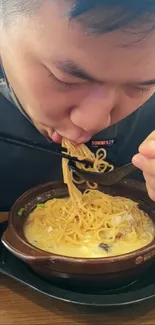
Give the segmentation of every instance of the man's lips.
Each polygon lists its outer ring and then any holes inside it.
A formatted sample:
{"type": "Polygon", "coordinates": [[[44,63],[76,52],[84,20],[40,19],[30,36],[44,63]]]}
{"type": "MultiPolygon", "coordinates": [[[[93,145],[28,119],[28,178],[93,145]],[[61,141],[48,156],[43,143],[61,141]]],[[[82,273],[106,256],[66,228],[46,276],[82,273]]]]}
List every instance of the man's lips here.
{"type": "MultiPolygon", "coordinates": [[[[89,134],[89,135],[82,136],[77,139],[77,141],[74,140],[74,142],[72,139],[68,139],[69,141],[76,145],[78,144],[85,143],[89,141],[91,139],[92,135],[89,134]]],[[[62,136],[56,131],[55,130],[51,136],[51,138],[54,142],[58,143],[61,143],[62,141],[62,136]]]]}
{"type": "Polygon", "coordinates": [[[56,132],[58,131],[54,131],[51,137],[53,141],[57,143],[61,143],[62,141],[62,136],[61,135],[56,132]]]}
{"type": "Polygon", "coordinates": [[[85,134],[80,136],[76,139],[73,139],[71,136],[70,138],[67,136],[65,137],[65,132],[64,135],[62,135],[60,133],[53,129],[42,125],[41,123],[37,122],[33,122],[35,126],[39,131],[42,134],[47,138],[51,139],[52,141],[56,143],[61,144],[62,140],[63,137],[67,139],[67,140],[76,145],[83,143],[84,143],[88,142],[91,138],[93,134],[92,134],[88,132],[84,131],[85,134]]]}

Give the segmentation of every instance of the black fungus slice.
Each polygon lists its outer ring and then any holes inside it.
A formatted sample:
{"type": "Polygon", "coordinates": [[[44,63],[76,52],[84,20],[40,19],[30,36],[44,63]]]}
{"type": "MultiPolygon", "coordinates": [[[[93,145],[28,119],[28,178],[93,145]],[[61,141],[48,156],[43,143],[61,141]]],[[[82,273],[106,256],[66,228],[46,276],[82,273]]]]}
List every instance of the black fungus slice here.
{"type": "Polygon", "coordinates": [[[99,247],[103,249],[107,252],[108,252],[110,248],[108,244],[102,243],[101,244],[100,242],[99,247]]]}

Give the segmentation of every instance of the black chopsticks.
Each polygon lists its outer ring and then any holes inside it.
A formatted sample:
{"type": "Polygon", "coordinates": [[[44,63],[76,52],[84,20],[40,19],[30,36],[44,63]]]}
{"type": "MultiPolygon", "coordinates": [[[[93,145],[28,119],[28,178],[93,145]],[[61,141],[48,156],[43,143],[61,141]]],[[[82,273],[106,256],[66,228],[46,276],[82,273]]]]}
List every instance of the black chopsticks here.
{"type": "Polygon", "coordinates": [[[61,156],[61,158],[63,158],[67,159],[71,161],[83,163],[88,165],[92,165],[92,162],[91,162],[87,160],[83,160],[79,161],[78,158],[74,157],[69,156],[71,155],[65,154],[66,150],[66,148],[60,147],[60,149],[51,147],[53,146],[52,142],[50,147],[49,143],[47,146],[40,143],[31,141],[30,139],[18,138],[14,136],[3,133],[5,132],[0,132],[0,141],[10,144],[12,144],[21,147],[25,147],[44,152],[46,152],[57,155],[61,156]]]}

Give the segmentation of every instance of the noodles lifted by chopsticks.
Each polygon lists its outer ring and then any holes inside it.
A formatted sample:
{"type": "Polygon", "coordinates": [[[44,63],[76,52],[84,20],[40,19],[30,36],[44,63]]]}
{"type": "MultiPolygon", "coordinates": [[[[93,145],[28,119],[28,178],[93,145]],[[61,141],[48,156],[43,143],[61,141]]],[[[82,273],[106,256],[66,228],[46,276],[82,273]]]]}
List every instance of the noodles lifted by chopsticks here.
{"type": "MultiPolygon", "coordinates": [[[[67,150],[67,154],[71,156],[72,157],[76,157],[80,160],[89,160],[87,161],[93,162],[93,166],[87,166],[84,164],[76,163],[77,167],[86,171],[100,172],[104,173],[106,171],[112,171],[114,168],[114,166],[105,161],[106,157],[106,150],[102,148],[98,150],[97,150],[96,154],[92,153],[88,148],[86,145],[82,144],[75,147],[74,145],[73,145],[68,141],[64,139],[62,143],[63,145],[67,150]]],[[[69,170],[68,165],[68,161],[65,159],[63,159],[62,164],[64,181],[67,185],[69,189],[70,198],[73,194],[73,186],[74,188],[75,193],[78,193],[77,192],[73,183],[80,184],[84,183],[84,181],[80,179],[75,178],[73,172],[69,170]],[[69,188],[71,187],[72,189],[69,188]]],[[[89,188],[93,189],[97,188],[97,184],[91,184],[88,182],[86,182],[89,188]]]]}
{"type": "MultiPolygon", "coordinates": [[[[55,198],[36,208],[29,217],[25,226],[25,234],[31,233],[31,235],[36,241],[42,249],[49,251],[60,245],[73,245],[78,246],[83,245],[88,246],[93,241],[94,244],[109,247],[118,241],[121,243],[139,243],[145,234],[147,244],[153,239],[153,232],[151,232],[152,223],[148,215],[138,208],[138,204],[127,198],[119,197],[113,197],[105,194],[96,189],[88,189],[82,194],[72,181],[72,174],[68,167],[68,161],[63,159],[62,164],[64,180],[68,187],[69,193],[69,198],[55,198]]],[[[93,167],[90,167],[86,170],[105,172],[107,169],[112,170],[113,166],[109,164],[105,160],[107,152],[103,149],[98,150],[95,156],[84,144],[75,147],[67,141],[63,139],[63,145],[67,150],[67,154],[75,156],[80,160],[86,159],[93,161],[93,167]]],[[[78,167],[86,169],[86,167],[79,163],[78,167]]]]}

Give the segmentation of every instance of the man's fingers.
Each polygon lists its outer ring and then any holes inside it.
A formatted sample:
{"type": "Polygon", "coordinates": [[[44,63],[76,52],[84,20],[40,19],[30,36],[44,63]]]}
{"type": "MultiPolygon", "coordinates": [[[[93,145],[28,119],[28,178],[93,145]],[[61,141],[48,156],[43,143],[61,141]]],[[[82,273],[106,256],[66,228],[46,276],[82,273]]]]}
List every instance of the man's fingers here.
{"type": "Polygon", "coordinates": [[[155,131],[153,131],[145,140],[140,146],[139,149],[139,153],[149,158],[155,158],[155,131]]]}
{"type": "Polygon", "coordinates": [[[144,156],[140,154],[136,154],[133,158],[132,161],[135,166],[140,169],[145,173],[149,174],[151,176],[155,176],[155,159],[151,158],[153,159],[148,159],[144,156]]]}
{"type": "Polygon", "coordinates": [[[154,201],[155,201],[155,189],[154,191],[151,187],[150,189],[150,185],[146,183],[146,186],[149,197],[154,201]]]}
{"type": "Polygon", "coordinates": [[[144,173],[143,174],[144,178],[146,182],[146,184],[149,184],[149,188],[153,190],[154,192],[155,190],[155,175],[154,177],[149,175],[150,174],[144,173]]]}

